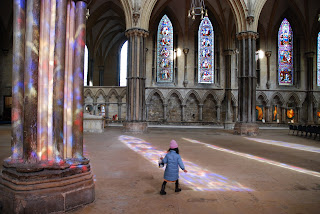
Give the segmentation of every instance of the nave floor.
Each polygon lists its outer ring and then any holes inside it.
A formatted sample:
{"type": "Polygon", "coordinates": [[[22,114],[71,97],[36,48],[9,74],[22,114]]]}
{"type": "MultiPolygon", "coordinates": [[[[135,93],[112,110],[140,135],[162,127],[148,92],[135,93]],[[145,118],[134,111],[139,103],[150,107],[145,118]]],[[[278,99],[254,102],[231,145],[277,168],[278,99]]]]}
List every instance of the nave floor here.
{"type": "MultiPolygon", "coordinates": [[[[94,174],[96,187],[96,198],[95,202],[79,209],[69,212],[82,214],[101,213],[126,213],[170,214],[180,213],[184,214],[193,213],[227,214],[231,213],[256,214],[283,214],[281,213],[308,214],[319,213],[320,207],[320,141],[298,136],[288,135],[288,130],[282,129],[272,130],[262,129],[258,137],[246,137],[233,135],[231,131],[219,129],[197,129],[149,128],[148,134],[128,134],[121,132],[121,127],[107,127],[104,133],[100,134],[90,133],[84,133],[85,154],[91,161],[91,166],[94,174]],[[158,169],[157,160],[160,155],[164,156],[171,139],[175,139],[179,145],[180,153],[189,173],[180,172],[181,193],[174,193],[174,184],[167,184],[166,195],[162,197],[159,193],[163,178],[163,169],[158,169]]],[[[3,124],[0,128],[0,162],[10,155],[10,126],[3,124]]]]}

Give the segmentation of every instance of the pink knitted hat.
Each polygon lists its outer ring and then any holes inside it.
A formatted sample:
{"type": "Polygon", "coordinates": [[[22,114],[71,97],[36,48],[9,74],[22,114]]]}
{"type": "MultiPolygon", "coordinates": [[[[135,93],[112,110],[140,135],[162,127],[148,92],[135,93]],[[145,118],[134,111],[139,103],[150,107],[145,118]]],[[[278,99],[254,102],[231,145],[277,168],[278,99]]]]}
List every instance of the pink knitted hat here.
{"type": "Polygon", "coordinates": [[[170,148],[173,149],[178,148],[178,145],[176,141],[175,140],[171,140],[170,144],[170,148]]]}

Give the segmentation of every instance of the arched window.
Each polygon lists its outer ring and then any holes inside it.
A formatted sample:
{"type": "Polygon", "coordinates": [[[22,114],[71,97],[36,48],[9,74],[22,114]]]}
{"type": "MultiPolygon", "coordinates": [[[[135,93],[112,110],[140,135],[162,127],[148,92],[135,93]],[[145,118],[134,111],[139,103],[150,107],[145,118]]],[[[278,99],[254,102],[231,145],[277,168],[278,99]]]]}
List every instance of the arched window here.
{"type": "Polygon", "coordinates": [[[318,33],[317,48],[317,85],[320,86],[320,32],[318,33]]]}
{"type": "Polygon", "coordinates": [[[128,48],[128,41],[126,41],[123,45],[120,52],[120,86],[126,86],[127,84],[127,60],[128,52],[127,54],[128,48]]]}
{"type": "Polygon", "coordinates": [[[198,83],[214,83],[214,34],[213,27],[208,17],[204,17],[200,24],[198,32],[198,83]]]}
{"type": "Polygon", "coordinates": [[[161,20],[158,27],[157,44],[157,82],[173,82],[173,27],[171,22],[167,15],[164,15],[161,20]]]}
{"type": "Polygon", "coordinates": [[[286,18],[282,21],[280,28],[279,27],[278,40],[278,73],[279,85],[293,85],[293,33],[290,24],[286,18]]]}

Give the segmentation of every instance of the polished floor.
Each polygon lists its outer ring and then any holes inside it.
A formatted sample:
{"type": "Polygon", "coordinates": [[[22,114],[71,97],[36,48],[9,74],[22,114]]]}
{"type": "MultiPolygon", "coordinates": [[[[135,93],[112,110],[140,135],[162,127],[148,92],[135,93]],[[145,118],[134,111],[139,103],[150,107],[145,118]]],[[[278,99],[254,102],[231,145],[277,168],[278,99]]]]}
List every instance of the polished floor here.
{"type": "MultiPolygon", "coordinates": [[[[288,135],[288,129],[261,129],[258,137],[246,137],[233,135],[231,131],[214,128],[202,128],[184,129],[172,127],[159,127],[149,128],[148,134],[129,134],[121,132],[121,127],[107,127],[103,134],[89,133],[84,134],[85,154],[91,161],[96,187],[96,199],[94,203],[70,212],[83,214],[92,213],[98,213],[114,214],[123,213],[171,214],[180,213],[184,214],[193,213],[200,214],[204,213],[217,214],[265,214],[316,214],[320,213],[320,140],[292,135],[288,135]],[[171,139],[175,139],[179,145],[180,153],[189,173],[180,172],[180,181],[182,190],[179,194],[174,192],[174,184],[168,184],[166,189],[167,195],[161,196],[159,192],[163,179],[163,169],[158,167],[157,161],[160,156],[164,156],[171,139]]],[[[0,160],[10,156],[10,125],[0,125],[0,160]]]]}

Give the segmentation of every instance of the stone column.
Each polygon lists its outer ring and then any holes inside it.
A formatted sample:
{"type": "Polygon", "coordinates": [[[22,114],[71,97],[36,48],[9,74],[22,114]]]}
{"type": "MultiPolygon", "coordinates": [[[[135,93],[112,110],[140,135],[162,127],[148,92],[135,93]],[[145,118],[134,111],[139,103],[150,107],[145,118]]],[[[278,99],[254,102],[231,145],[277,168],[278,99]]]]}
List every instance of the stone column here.
{"type": "Polygon", "coordinates": [[[307,120],[307,124],[314,124],[313,115],[313,58],[315,53],[313,52],[309,52],[305,54],[307,62],[307,99],[308,107],[307,120]]]}
{"type": "Polygon", "coordinates": [[[121,96],[116,97],[118,98],[118,117],[120,121],[121,119],[121,112],[122,100],[121,96]]]}
{"type": "Polygon", "coordinates": [[[265,115],[265,119],[266,123],[270,122],[270,107],[271,106],[267,105],[265,107],[266,110],[265,115]]]}
{"type": "Polygon", "coordinates": [[[187,87],[188,83],[187,74],[187,55],[189,51],[189,50],[188,48],[184,48],[183,51],[185,56],[184,71],[184,79],[183,83],[184,87],[187,87]]]}
{"type": "Polygon", "coordinates": [[[164,116],[163,114],[164,122],[168,121],[167,120],[167,110],[168,104],[163,104],[164,112],[163,111],[164,116]]]}
{"type": "Polygon", "coordinates": [[[267,81],[266,85],[267,89],[270,89],[271,84],[270,81],[270,59],[272,52],[270,51],[266,51],[265,54],[267,58],[267,81]]]}
{"type": "MultiPolygon", "coordinates": [[[[65,37],[73,41],[73,35],[69,32],[75,32],[70,29],[73,17],[71,12],[75,1],[67,0],[32,0],[24,1],[14,0],[14,41],[15,45],[14,50],[19,57],[14,58],[14,71],[13,78],[14,92],[19,93],[19,86],[25,91],[14,105],[18,105],[19,101],[23,100],[24,119],[23,128],[13,129],[12,136],[18,136],[23,131],[23,142],[13,141],[12,148],[12,156],[3,162],[3,168],[0,174],[0,213],[63,213],[94,201],[94,188],[93,177],[88,160],[82,156],[83,151],[82,130],[83,102],[83,64],[83,55],[79,56],[84,50],[84,40],[79,41],[85,34],[85,21],[76,21],[78,36],[75,45],[71,47],[76,49],[74,58],[71,53],[65,37]],[[64,106],[70,107],[64,99],[72,94],[77,103],[73,108],[74,115],[79,114],[78,120],[73,123],[74,130],[67,135],[68,129],[67,124],[72,124],[72,118],[64,117],[64,106]],[[75,60],[74,83],[74,93],[69,93],[66,79],[73,79],[69,75],[69,63],[73,64],[75,60]],[[20,76],[15,74],[18,70],[24,74],[24,85],[20,76]],[[18,36],[24,35],[24,25],[26,34],[17,42],[18,36]],[[78,138],[69,144],[70,139],[78,138]],[[24,8],[27,8],[24,17],[24,8]]],[[[77,16],[85,16],[86,8],[86,3],[82,1],[77,1],[77,16]],[[79,10],[82,6],[84,10],[79,10]]]]}
{"type": "Polygon", "coordinates": [[[283,105],[282,107],[281,105],[282,115],[282,121],[280,122],[285,123],[286,123],[286,113],[287,107],[283,105]]]}
{"type": "Polygon", "coordinates": [[[145,120],[145,89],[146,69],[145,65],[146,63],[145,40],[149,33],[142,29],[133,28],[126,31],[126,35],[128,38],[128,62],[127,85],[127,113],[126,122],[124,123],[124,127],[126,132],[136,132],[141,133],[147,131],[147,124],[145,120]]]}
{"type": "Polygon", "coordinates": [[[40,0],[27,0],[26,21],[26,28],[25,41],[27,45],[25,47],[25,55],[24,80],[24,126],[23,125],[24,133],[23,137],[24,139],[24,145],[23,158],[26,162],[33,163],[37,163],[37,119],[38,97],[38,85],[39,49],[40,21],[40,0]]]}
{"type": "Polygon", "coordinates": [[[182,104],[181,107],[181,121],[184,122],[185,120],[185,109],[186,105],[184,104],[182,104]]]}
{"type": "Polygon", "coordinates": [[[148,119],[148,115],[149,109],[151,104],[150,103],[146,103],[146,113],[145,118],[146,116],[146,122],[148,119]]]}
{"type": "Polygon", "coordinates": [[[86,11],[87,3],[84,1],[76,1],[76,12],[75,23],[76,29],[74,49],[74,57],[73,88],[73,133],[73,150],[72,152],[73,158],[82,159],[83,157],[83,102],[84,74],[84,52],[86,41],[86,11]]]}
{"type": "Polygon", "coordinates": [[[23,141],[24,109],[24,66],[25,60],[24,56],[25,48],[25,30],[26,26],[25,19],[26,8],[26,4],[25,0],[13,0],[13,31],[15,32],[13,35],[13,59],[12,80],[12,139],[11,143],[12,151],[13,152],[11,157],[16,160],[22,160],[23,156],[23,141]]]}
{"type": "Polygon", "coordinates": [[[297,116],[296,123],[300,123],[301,119],[301,106],[297,106],[296,108],[297,112],[296,111],[297,116]]]}
{"type": "Polygon", "coordinates": [[[63,0],[56,0],[56,9],[55,32],[56,38],[60,39],[55,39],[54,54],[54,62],[53,85],[53,149],[53,154],[55,154],[55,158],[60,160],[63,159],[64,153],[64,144],[63,140],[64,126],[64,87],[65,65],[65,61],[66,39],[66,28],[67,6],[67,1],[63,0]]]}
{"type": "Polygon", "coordinates": [[[239,88],[238,97],[239,109],[238,107],[239,115],[239,121],[235,124],[234,131],[235,134],[246,135],[257,135],[259,131],[258,123],[257,125],[255,115],[256,93],[256,63],[255,59],[256,45],[256,40],[258,37],[258,33],[254,32],[242,32],[237,35],[239,42],[240,49],[239,52],[239,88]]]}
{"type": "Polygon", "coordinates": [[[220,119],[221,115],[221,105],[217,105],[216,107],[217,109],[216,114],[217,112],[217,118],[216,116],[217,123],[221,123],[220,122],[221,117],[220,119]]]}
{"type": "Polygon", "coordinates": [[[93,102],[92,105],[93,103],[93,115],[98,115],[98,109],[97,102],[93,102]]]}
{"type": "Polygon", "coordinates": [[[199,108],[199,121],[202,121],[203,119],[203,104],[198,104],[199,108]]]}
{"type": "Polygon", "coordinates": [[[99,70],[99,86],[103,86],[104,84],[104,66],[98,66],[99,70]]]}
{"type": "Polygon", "coordinates": [[[232,121],[232,116],[231,112],[232,108],[231,83],[231,57],[233,53],[233,50],[226,50],[224,51],[225,61],[225,90],[226,108],[226,116],[224,124],[224,129],[229,129],[227,130],[233,129],[234,125],[234,124],[232,121]]]}

